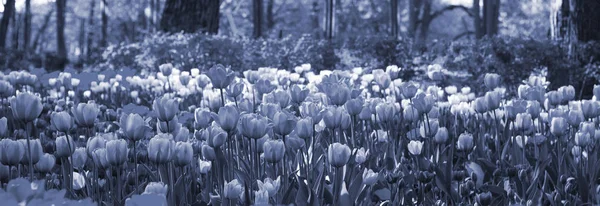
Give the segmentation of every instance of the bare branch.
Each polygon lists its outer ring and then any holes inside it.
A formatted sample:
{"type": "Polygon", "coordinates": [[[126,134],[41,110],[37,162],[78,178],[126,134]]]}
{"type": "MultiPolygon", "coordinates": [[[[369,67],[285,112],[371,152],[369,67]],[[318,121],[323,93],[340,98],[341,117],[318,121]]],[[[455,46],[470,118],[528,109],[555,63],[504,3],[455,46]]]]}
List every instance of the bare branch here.
{"type": "Polygon", "coordinates": [[[467,13],[471,17],[475,15],[471,12],[471,9],[461,5],[449,5],[445,7],[444,8],[437,11],[431,14],[431,18],[432,20],[436,18],[440,15],[444,13],[445,12],[450,11],[456,9],[460,9],[467,13]]]}

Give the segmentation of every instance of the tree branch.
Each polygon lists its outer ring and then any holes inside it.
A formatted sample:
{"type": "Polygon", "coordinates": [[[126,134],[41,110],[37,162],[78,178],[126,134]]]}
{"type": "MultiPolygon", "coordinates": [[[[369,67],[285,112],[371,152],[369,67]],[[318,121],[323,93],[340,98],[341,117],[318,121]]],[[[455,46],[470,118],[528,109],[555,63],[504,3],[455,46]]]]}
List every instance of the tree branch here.
{"type": "Polygon", "coordinates": [[[453,38],[453,41],[455,41],[465,36],[471,35],[475,33],[472,31],[466,31],[458,35],[453,38]]]}
{"type": "Polygon", "coordinates": [[[444,13],[445,12],[450,11],[456,9],[460,9],[467,13],[471,17],[475,15],[471,12],[471,9],[461,5],[449,5],[431,14],[431,18],[432,20],[436,18],[440,15],[444,13]]]}

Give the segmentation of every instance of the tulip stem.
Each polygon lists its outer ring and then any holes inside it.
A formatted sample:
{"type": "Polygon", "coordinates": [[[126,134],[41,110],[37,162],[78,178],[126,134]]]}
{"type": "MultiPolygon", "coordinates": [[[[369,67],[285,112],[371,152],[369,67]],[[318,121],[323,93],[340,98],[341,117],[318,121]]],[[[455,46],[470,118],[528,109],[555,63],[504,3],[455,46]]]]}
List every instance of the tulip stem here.
{"type": "Polygon", "coordinates": [[[133,142],[134,158],[134,177],[135,181],[134,194],[137,194],[138,192],[139,183],[138,181],[138,177],[137,158],[137,144],[136,146],[137,141],[134,140],[133,142]]]}
{"type": "Polygon", "coordinates": [[[220,94],[221,98],[222,106],[225,106],[225,102],[223,89],[221,87],[220,92],[220,94]]]}
{"type": "Polygon", "coordinates": [[[29,166],[28,171],[29,169],[29,175],[30,181],[33,181],[33,166],[31,148],[30,139],[30,135],[32,126],[32,122],[28,122],[27,124],[26,122],[27,128],[27,142],[28,158],[28,162],[29,166]]]}

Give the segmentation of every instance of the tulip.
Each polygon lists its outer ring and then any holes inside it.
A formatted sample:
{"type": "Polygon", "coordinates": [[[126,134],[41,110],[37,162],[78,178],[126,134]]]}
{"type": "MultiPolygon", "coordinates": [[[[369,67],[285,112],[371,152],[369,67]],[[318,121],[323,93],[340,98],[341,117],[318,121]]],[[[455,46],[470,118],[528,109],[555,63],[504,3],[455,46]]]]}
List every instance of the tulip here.
{"type": "Polygon", "coordinates": [[[580,146],[576,146],[572,147],[571,151],[572,155],[576,158],[579,158],[581,156],[582,152],[582,150],[580,146]]]}
{"type": "Polygon", "coordinates": [[[350,98],[351,97],[351,93],[350,88],[347,87],[349,86],[344,85],[341,83],[333,83],[335,84],[330,84],[330,88],[326,91],[326,94],[332,104],[337,106],[341,106],[345,104],[350,98]]]}
{"type": "Polygon", "coordinates": [[[470,104],[472,104],[473,110],[479,113],[484,113],[488,111],[489,111],[488,104],[485,98],[479,97],[481,98],[477,98],[470,104]]]}
{"type": "Polygon", "coordinates": [[[433,107],[435,100],[433,96],[429,94],[421,93],[415,96],[412,101],[414,108],[418,110],[420,112],[418,113],[424,114],[429,113],[433,107]]]}
{"type": "Polygon", "coordinates": [[[333,107],[329,107],[329,108],[325,110],[323,116],[323,120],[327,128],[334,129],[338,128],[341,126],[342,116],[345,111],[340,107],[341,108],[333,107]]]}
{"type": "Polygon", "coordinates": [[[558,92],[562,94],[562,102],[567,102],[573,100],[575,97],[575,90],[573,86],[569,85],[567,86],[563,86],[558,89],[558,92]]]}
{"type": "Polygon", "coordinates": [[[532,128],[533,122],[530,114],[526,113],[520,113],[518,114],[517,114],[515,122],[515,129],[516,129],[520,131],[526,131],[532,128]]]}
{"type": "Polygon", "coordinates": [[[67,132],[72,128],[73,124],[73,120],[69,113],[62,111],[64,112],[52,113],[51,118],[51,123],[57,130],[58,131],[66,133],[67,132]]]}
{"type": "Polygon", "coordinates": [[[434,142],[438,144],[442,144],[446,142],[448,140],[449,136],[449,135],[448,131],[446,127],[440,127],[438,130],[438,131],[434,137],[434,142]]]}
{"type": "Polygon", "coordinates": [[[320,122],[322,118],[322,113],[323,107],[321,104],[312,102],[303,102],[300,106],[299,111],[300,109],[300,113],[303,118],[310,117],[312,118],[313,122],[320,122]]]}
{"type": "Polygon", "coordinates": [[[394,103],[383,103],[381,104],[380,104],[375,107],[375,111],[378,119],[381,123],[390,123],[394,120],[394,116],[396,113],[396,105],[395,107],[394,103]]]}
{"type": "Polygon", "coordinates": [[[181,123],[178,122],[178,118],[176,116],[175,118],[169,121],[157,121],[157,130],[163,133],[175,134],[179,134],[178,133],[182,126],[181,123]]]}
{"type": "Polygon", "coordinates": [[[86,148],[87,155],[91,158],[95,150],[101,148],[105,148],[106,144],[106,140],[98,136],[88,139],[85,149],[86,148]]]}
{"type": "Polygon", "coordinates": [[[473,137],[471,134],[467,133],[464,133],[459,136],[457,144],[457,149],[461,151],[470,151],[473,147],[473,137]]]}
{"type": "Polygon", "coordinates": [[[87,103],[79,103],[76,107],[72,109],[72,114],[73,112],[75,122],[78,126],[83,127],[89,127],[87,128],[93,127],[97,117],[100,111],[97,105],[93,103],[85,104],[87,103]]]}
{"type": "Polygon", "coordinates": [[[289,104],[291,100],[291,96],[290,95],[287,91],[281,90],[276,90],[272,92],[267,96],[271,96],[272,94],[272,100],[267,102],[275,103],[279,105],[281,109],[282,108],[286,108],[289,104]]]}
{"type": "Polygon", "coordinates": [[[269,127],[268,121],[265,117],[255,114],[246,114],[242,115],[239,121],[240,121],[239,129],[244,136],[253,139],[257,139],[261,138],[266,135],[267,131],[268,133],[269,127]]]}
{"type": "Polygon", "coordinates": [[[269,195],[268,191],[264,190],[259,190],[254,192],[255,196],[254,206],[266,206],[270,205],[269,202],[269,195]]]}
{"type": "Polygon", "coordinates": [[[502,99],[502,93],[499,91],[489,91],[491,92],[487,92],[484,97],[487,104],[487,109],[491,111],[498,109],[500,107],[500,103],[502,99]]]}
{"type": "Polygon", "coordinates": [[[438,132],[439,128],[439,123],[437,119],[430,119],[427,124],[425,122],[421,123],[420,130],[419,130],[421,137],[426,138],[431,138],[435,136],[438,132]]]}
{"type": "Polygon", "coordinates": [[[260,180],[257,180],[257,182],[259,190],[264,190],[268,192],[269,197],[273,197],[276,195],[280,188],[281,184],[280,176],[278,176],[276,180],[272,180],[271,178],[265,178],[264,182],[260,180]]]}
{"type": "Polygon", "coordinates": [[[273,122],[274,126],[273,127],[273,132],[280,135],[285,136],[291,133],[294,128],[296,127],[297,121],[294,115],[291,114],[287,112],[278,112],[274,115],[273,122]]]}
{"type": "Polygon", "coordinates": [[[344,104],[345,108],[351,116],[357,116],[363,110],[363,106],[364,102],[361,98],[357,98],[349,100],[344,104]]]}
{"type": "Polygon", "coordinates": [[[484,85],[489,89],[493,89],[500,86],[500,83],[501,79],[500,75],[499,75],[495,73],[486,73],[484,77],[484,85]]]}
{"type": "Polygon", "coordinates": [[[314,133],[313,124],[312,119],[309,117],[298,120],[296,123],[295,131],[297,136],[303,139],[307,139],[312,137],[314,133]]]}
{"type": "Polygon", "coordinates": [[[179,167],[183,167],[190,164],[193,158],[193,151],[192,144],[188,142],[177,142],[175,147],[174,164],[179,167]]]}
{"type": "Polygon", "coordinates": [[[76,148],[74,143],[71,137],[63,136],[59,136],[61,137],[56,138],[55,142],[56,148],[55,155],[59,158],[70,157],[74,152],[76,148]]]}
{"type": "Polygon", "coordinates": [[[4,165],[12,166],[16,166],[19,164],[25,153],[25,148],[22,144],[17,141],[12,140],[8,139],[2,139],[0,142],[0,162],[4,165]]]}
{"type": "Polygon", "coordinates": [[[106,142],[107,158],[109,164],[115,167],[119,167],[125,163],[128,159],[128,154],[127,143],[124,139],[121,139],[117,140],[113,140],[106,142]]]}
{"type": "Polygon", "coordinates": [[[227,140],[228,136],[226,132],[224,130],[217,126],[214,125],[206,129],[208,137],[207,140],[208,145],[214,148],[218,148],[222,146],[227,140]]]}
{"type": "Polygon", "coordinates": [[[476,195],[476,201],[478,204],[479,205],[491,205],[492,199],[492,194],[489,192],[483,192],[485,193],[480,193],[476,195]]]}
{"type": "Polygon", "coordinates": [[[187,142],[189,138],[190,134],[189,129],[188,129],[185,127],[181,127],[177,133],[174,138],[175,142],[187,142]]]}
{"type": "Polygon", "coordinates": [[[366,162],[367,157],[367,153],[364,148],[361,148],[357,150],[355,157],[355,161],[357,164],[361,164],[365,162],[366,162]]]}
{"type": "Polygon", "coordinates": [[[154,137],[149,141],[148,146],[148,156],[149,160],[157,164],[165,164],[172,160],[174,153],[175,148],[175,144],[170,134],[164,135],[166,134],[159,134],[154,137]]]}
{"type": "Polygon", "coordinates": [[[577,132],[575,135],[575,144],[581,147],[586,147],[589,143],[591,139],[591,137],[589,133],[585,132],[577,132]]]}
{"type": "Polygon", "coordinates": [[[305,140],[298,137],[293,133],[289,135],[291,136],[286,137],[284,142],[288,149],[290,149],[293,151],[297,151],[305,146],[306,143],[305,140]]]}
{"type": "Polygon", "coordinates": [[[524,136],[518,135],[514,137],[513,138],[513,142],[516,142],[519,147],[522,148],[525,146],[523,144],[527,145],[529,142],[529,136],[524,136]]]}
{"type": "Polygon", "coordinates": [[[587,133],[591,136],[589,137],[595,137],[596,133],[595,123],[593,122],[581,122],[579,126],[580,131],[586,133],[587,133]]]}
{"type": "Polygon", "coordinates": [[[364,171],[362,175],[363,180],[363,184],[370,186],[374,185],[377,181],[378,175],[378,173],[373,172],[372,168],[364,171]]]}
{"type": "Polygon", "coordinates": [[[411,82],[405,82],[399,87],[401,87],[402,95],[405,97],[403,98],[409,99],[413,98],[416,94],[418,90],[417,86],[411,82]]]}
{"type": "Polygon", "coordinates": [[[24,155],[20,162],[24,165],[28,164],[31,160],[32,164],[36,164],[40,159],[44,153],[43,154],[43,149],[41,143],[39,139],[31,140],[30,141],[30,145],[29,145],[31,152],[31,157],[33,158],[29,158],[30,153],[26,151],[28,147],[27,144],[27,140],[25,139],[19,139],[18,142],[22,144],[22,145],[25,150],[24,155]]]}
{"type": "Polygon", "coordinates": [[[372,112],[370,108],[368,107],[364,107],[361,112],[360,112],[358,116],[359,120],[365,120],[363,121],[371,120],[372,118],[372,112]]]}
{"type": "Polygon", "coordinates": [[[267,140],[263,145],[263,149],[265,161],[269,162],[270,163],[276,163],[283,159],[283,158],[285,154],[285,146],[283,141],[281,140],[267,140]]]}
{"type": "Polygon", "coordinates": [[[240,116],[238,111],[236,107],[232,105],[226,105],[224,106],[219,109],[217,121],[223,130],[229,132],[233,131],[236,127],[240,116]]]}
{"type": "Polygon", "coordinates": [[[570,110],[567,115],[567,122],[573,127],[577,127],[581,123],[584,121],[584,117],[582,111],[578,110],[570,110]]]}
{"type": "Polygon", "coordinates": [[[211,170],[212,164],[210,161],[206,161],[199,159],[198,158],[199,172],[202,174],[209,174],[207,173],[211,170]]]}
{"type": "Polygon", "coordinates": [[[279,104],[271,103],[262,103],[260,106],[259,104],[260,114],[272,120],[274,117],[275,113],[281,111],[281,106],[280,108],[279,104]]]}
{"type": "Polygon", "coordinates": [[[390,75],[382,70],[383,69],[375,69],[377,70],[373,70],[372,73],[374,77],[375,82],[382,88],[384,89],[389,88],[390,85],[392,80],[391,79],[390,75]]]}
{"type": "Polygon", "coordinates": [[[258,96],[260,100],[261,98],[261,94],[265,94],[269,93],[275,89],[276,87],[276,86],[271,84],[271,83],[268,79],[264,78],[260,78],[254,85],[255,89],[258,93],[258,96]]]}
{"type": "Polygon", "coordinates": [[[82,171],[87,161],[87,153],[86,148],[82,147],[76,149],[72,156],[72,160],[71,158],[73,168],[78,169],[76,170],[82,171]]]}
{"type": "Polygon", "coordinates": [[[244,88],[244,83],[240,82],[235,82],[237,83],[230,84],[227,88],[227,96],[232,98],[237,99],[238,96],[243,92],[244,88]]]}
{"type": "Polygon", "coordinates": [[[555,117],[553,118],[552,118],[550,130],[552,134],[559,137],[565,135],[567,131],[568,126],[567,124],[567,120],[561,117],[555,117]]]}
{"type": "Polygon", "coordinates": [[[198,129],[203,129],[209,126],[210,124],[213,120],[210,110],[209,110],[206,108],[197,108],[194,113],[195,121],[195,128],[198,129]]]}
{"type": "Polygon", "coordinates": [[[164,95],[163,97],[155,99],[153,103],[153,109],[157,116],[160,121],[162,121],[166,122],[172,120],[176,115],[178,111],[179,113],[179,106],[178,102],[167,95],[164,95]]]}
{"type": "Polygon", "coordinates": [[[294,84],[291,88],[290,92],[291,96],[291,101],[296,104],[299,105],[305,100],[310,92],[310,90],[304,87],[301,87],[296,84],[294,84]]]}
{"type": "Polygon", "coordinates": [[[157,195],[166,196],[168,191],[168,186],[161,182],[151,182],[147,184],[143,193],[144,194],[155,194],[157,195]]]}
{"type": "Polygon", "coordinates": [[[159,66],[159,69],[160,71],[163,75],[168,77],[169,76],[172,74],[173,66],[171,63],[166,63],[168,64],[163,64],[159,66]]]}
{"type": "Polygon", "coordinates": [[[10,103],[13,115],[15,119],[26,122],[30,122],[37,118],[41,114],[43,107],[40,97],[37,96],[30,93],[20,93],[15,97],[10,99],[10,103]]]}
{"type": "Polygon", "coordinates": [[[206,159],[210,161],[212,161],[216,160],[216,154],[213,148],[208,145],[203,145],[201,149],[202,156],[206,159]]]}
{"type": "Polygon", "coordinates": [[[589,119],[597,117],[600,115],[600,103],[599,101],[587,100],[582,100],[581,102],[581,106],[583,114],[585,118],[585,119],[589,119]]]}
{"type": "Polygon", "coordinates": [[[594,85],[593,90],[593,94],[596,99],[594,100],[600,101],[600,85],[594,85]]]}
{"type": "Polygon", "coordinates": [[[121,130],[129,140],[136,142],[146,137],[146,134],[151,132],[151,129],[141,116],[137,114],[130,113],[130,114],[122,116],[120,119],[120,124],[121,130]]]}
{"type": "Polygon", "coordinates": [[[419,114],[418,110],[413,107],[412,105],[409,105],[405,107],[404,106],[403,115],[404,120],[411,122],[413,122],[419,119],[419,114]]]}
{"type": "Polygon", "coordinates": [[[413,155],[417,156],[421,154],[423,145],[423,142],[419,141],[417,141],[411,140],[407,146],[410,153],[413,155]]]}
{"type": "Polygon", "coordinates": [[[561,94],[556,91],[549,91],[551,92],[547,92],[546,94],[548,102],[551,105],[559,105],[561,103],[562,99],[562,98],[561,94]]]}
{"type": "Polygon", "coordinates": [[[208,72],[206,74],[210,79],[213,86],[213,88],[220,89],[225,89],[234,80],[235,76],[235,75],[231,70],[227,69],[222,65],[218,64],[210,68],[208,72]]]}
{"type": "Polygon", "coordinates": [[[537,101],[529,101],[527,107],[527,113],[529,113],[532,117],[533,118],[538,118],[541,112],[541,106],[539,102],[537,101]]]}
{"type": "Polygon", "coordinates": [[[343,166],[347,163],[349,159],[351,154],[351,150],[350,149],[347,145],[339,143],[336,142],[328,146],[328,160],[331,165],[338,168],[343,166]]]}
{"type": "Polygon", "coordinates": [[[224,197],[230,199],[238,199],[242,193],[244,188],[243,187],[238,181],[239,180],[235,179],[230,182],[225,182],[223,192],[224,190],[224,197]]]}
{"type": "Polygon", "coordinates": [[[2,117],[1,119],[0,117],[0,138],[4,138],[7,137],[8,133],[7,117],[6,119],[6,117],[2,117]]]}
{"type": "Polygon", "coordinates": [[[105,148],[100,148],[93,151],[92,161],[93,160],[95,165],[100,168],[108,168],[110,165],[107,158],[107,149],[105,148]]]}
{"type": "Polygon", "coordinates": [[[50,173],[55,165],[56,161],[54,155],[49,154],[45,153],[35,165],[35,168],[38,172],[43,173],[50,173]]]}

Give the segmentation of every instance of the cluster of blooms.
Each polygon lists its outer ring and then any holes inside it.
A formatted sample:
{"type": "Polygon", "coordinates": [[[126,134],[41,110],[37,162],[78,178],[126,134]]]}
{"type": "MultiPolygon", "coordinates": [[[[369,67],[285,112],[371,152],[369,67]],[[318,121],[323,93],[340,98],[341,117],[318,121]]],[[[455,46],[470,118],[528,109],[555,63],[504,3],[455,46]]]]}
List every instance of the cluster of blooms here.
{"type": "MultiPolygon", "coordinates": [[[[386,203],[393,204],[449,205],[463,203],[483,205],[516,203],[525,204],[546,204],[557,201],[572,204],[597,204],[600,199],[597,192],[595,165],[600,154],[595,148],[600,140],[598,128],[600,112],[600,86],[594,86],[595,97],[590,100],[575,100],[575,89],[570,85],[548,92],[545,78],[533,75],[519,87],[517,97],[509,98],[498,74],[485,74],[480,92],[454,84],[446,87],[400,79],[403,69],[395,66],[369,71],[358,68],[350,71],[325,71],[315,74],[307,64],[288,71],[267,67],[238,74],[219,64],[204,72],[197,69],[182,72],[169,63],[158,67],[159,72],[136,76],[116,76],[111,78],[101,75],[85,89],[78,89],[81,81],[64,72],[48,81],[49,88],[41,88],[29,80],[38,78],[25,72],[2,76],[0,95],[9,96],[7,109],[0,109],[0,180],[11,188],[9,180],[23,176],[32,180],[41,179],[44,186],[61,189],[71,198],[131,205],[152,203],[174,205],[199,203],[257,205],[284,204],[331,204],[342,205],[386,203]],[[129,111],[125,105],[132,104],[144,109],[129,111]]],[[[439,64],[428,68],[428,77],[435,82],[446,75],[439,64]]],[[[17,195],[17,202],[32,201],[17,195]]]]}

